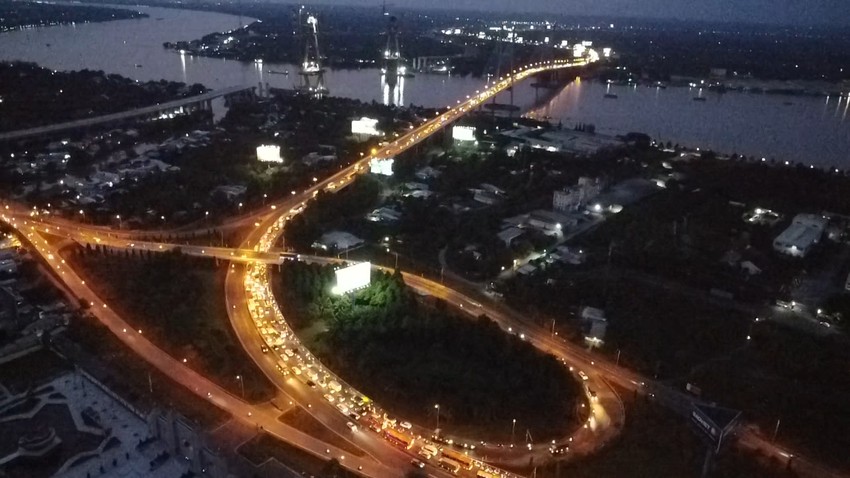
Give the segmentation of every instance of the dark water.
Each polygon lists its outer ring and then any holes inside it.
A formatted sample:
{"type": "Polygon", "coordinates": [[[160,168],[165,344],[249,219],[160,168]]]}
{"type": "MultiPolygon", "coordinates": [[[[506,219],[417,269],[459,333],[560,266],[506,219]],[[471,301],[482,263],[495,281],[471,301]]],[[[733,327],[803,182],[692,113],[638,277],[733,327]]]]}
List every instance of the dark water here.
{"type": "Polygon", "coordinates": [[[657,139],[694,147],[710,148],[718,151],[814,165],[818,167],[835,166],[844,169],[850,167],[850,103],[847,98],[803,97],[736,92],[718,93],[701,91],[697,88],[669,88],[610,86],[596,82],[585,81],[571,84],[547,103],[533,110],[532,115],[551,117],[570,125],[579,122],[596,124],[598,132],[617,133],[633,131],[644,132],[657,139]],[[617,94],[617,99],[606,98],[605,93],[617,94]],[[694,101],[697,96],[705,97],[705,101],[694,101]]]}

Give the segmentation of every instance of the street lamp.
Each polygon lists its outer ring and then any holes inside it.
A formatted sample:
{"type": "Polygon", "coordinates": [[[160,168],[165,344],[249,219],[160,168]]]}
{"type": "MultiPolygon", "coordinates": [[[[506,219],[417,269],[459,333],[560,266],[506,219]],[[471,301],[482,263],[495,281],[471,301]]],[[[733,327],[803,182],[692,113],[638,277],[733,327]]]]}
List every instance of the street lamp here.
{"type": "Polygon", "coordinates": [[[439,431],[440,426],[439,421],[440,423],[440,408],[439,404],[435,404],[434,407],[436,409],[437,417],[437,423],[436,430],[439,431]]]}
{"type": "Polygon", "coordinates": [[[513,448],[514,444],[514,434],[515,432],[516,418],[512,419],[511,441],[510,444],[511,448],[513,448]]]}
{"type": "Polygon", "coordinates": [[[242,375],[238,375],[235,377],[239,380],[240,384],[242,398],[244,399],[245,394],[244,393],[244,384],[243,380],[242,375]]]}

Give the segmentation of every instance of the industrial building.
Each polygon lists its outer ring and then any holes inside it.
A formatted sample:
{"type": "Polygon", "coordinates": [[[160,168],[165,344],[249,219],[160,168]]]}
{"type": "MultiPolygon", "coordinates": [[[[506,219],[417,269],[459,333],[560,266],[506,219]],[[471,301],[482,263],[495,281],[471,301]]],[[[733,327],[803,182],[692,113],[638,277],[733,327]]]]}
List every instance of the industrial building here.
{"type": "Polygon", "coordinates": [[[805,257],[811,250],[814,245],[820,242],[828,223],[828,219],[820,215],[808,214],[798,214],[792,221],[791,225],[787,228],[774,239],[773,244],[774,249],[778,252],[796,257],[805,257]]]}

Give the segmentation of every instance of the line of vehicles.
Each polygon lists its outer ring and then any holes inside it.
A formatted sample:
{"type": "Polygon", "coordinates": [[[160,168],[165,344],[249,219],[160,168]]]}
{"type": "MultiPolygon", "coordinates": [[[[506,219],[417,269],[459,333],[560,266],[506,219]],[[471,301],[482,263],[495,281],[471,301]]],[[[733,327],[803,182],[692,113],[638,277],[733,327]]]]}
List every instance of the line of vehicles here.
{"type": "MultiPolygon", "coordinates": [[[[278,308],[268,283],[268,270],[265,264],[253,263],[249,266],[244,285],[248,296],[248,309],[263,340],[262,351],[267,354],[273,350],[278,357],[277,368],[284,376],[293,376],[312,388],[321,388],[322,397],[350,420],[346,424],[353,433],[358,431],[357,421],[365,421],[370,429],[391,443],[406,450],[410,450],[418,440],[408,432],[413,427],[407,422],[398,423],[389,418],[367,398],[350,387],[344,387],[340,380],[327,371],[315,357],[302,347],[284,320],[278,308]]],[[[472,470],[477,464],[476,477],[481,478],[500,478],[511,475],[487,466],[464,453],[447,447],[439,448],[433,443],[420,437],[422,444],[417,454],[426,460],[437,459],[436,465],[452,474],[457,474],[464,470],[472,470]]],[[[302,212],[307,204],[303,202],[279,218],[269,230],[265,231],[255,249],[265,252],[271,248],[288,219],[302,212]]],[[[439,119],[408,139],[408,144],[413,143],[423,133],[428,134],[445,122],[447,115],[442,115],[439,119]]],[[[301,260],[297,253],[283,252],[279,256],[281,262],[291,260],[301,260]]],[[[472,106],[486,98],[489,94],[485,91],[471,102],[472,106]]],[[[337,183],[329,183],[327,189],[337,189],[337,183]]],[[[424,462],[417,459],[413,462],[417,466],[424,466],[424,462]]],[[[464,105],[459,111],[464,111],[468,105],[464,105]]],[[[343,179],[338,185],[345,184],[343,179]]]]}

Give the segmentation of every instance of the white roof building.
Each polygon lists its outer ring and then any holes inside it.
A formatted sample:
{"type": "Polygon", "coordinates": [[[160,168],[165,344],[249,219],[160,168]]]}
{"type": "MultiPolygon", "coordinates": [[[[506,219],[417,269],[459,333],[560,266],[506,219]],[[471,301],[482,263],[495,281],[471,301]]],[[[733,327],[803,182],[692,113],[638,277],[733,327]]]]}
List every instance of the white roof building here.
{"type": "Polygon", "coordinates": [[[505,243],[505,245],[509,247],[514,240],[521,236],[525,232],[521,229],[516,227],[510,227],[503,230],[497,234],[498,238],[505,243]]]}
{"type": "Polygon", "coordinates": [[[334,249],[338,251],[343,251],[355,248],[361,246],[364,242],[363,240],[347,232],[341,231],[332,231],[322,235],[319,240],[314,243],[312,247],[325,250],[334,249]]]}
{"type": "Polygon", "coordinates": [[[828,219],[820,215],[808,214],[798,214],[793,220],[791,225],[776,237],[773,242],[773,246],[776,251],[796,257],[805,257],[810,251],[813,246],[819,242],[825,230],[828,223],[828,219]]]}

